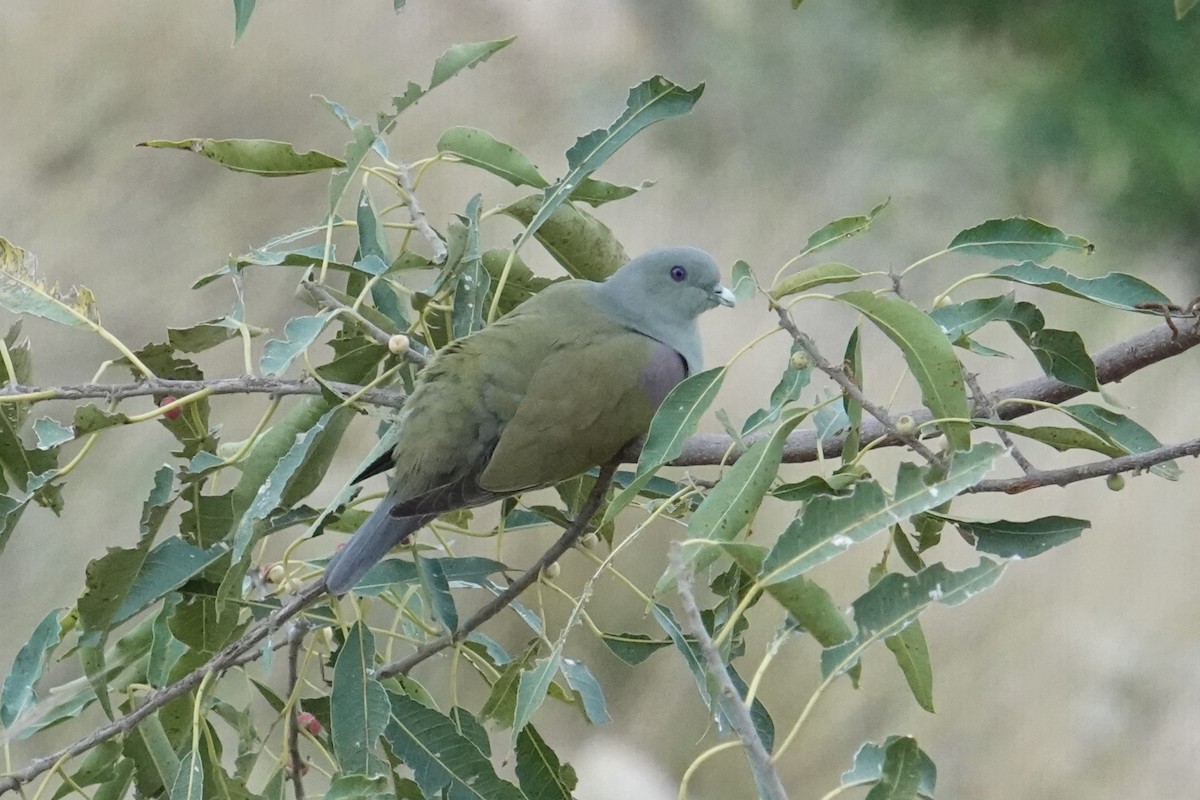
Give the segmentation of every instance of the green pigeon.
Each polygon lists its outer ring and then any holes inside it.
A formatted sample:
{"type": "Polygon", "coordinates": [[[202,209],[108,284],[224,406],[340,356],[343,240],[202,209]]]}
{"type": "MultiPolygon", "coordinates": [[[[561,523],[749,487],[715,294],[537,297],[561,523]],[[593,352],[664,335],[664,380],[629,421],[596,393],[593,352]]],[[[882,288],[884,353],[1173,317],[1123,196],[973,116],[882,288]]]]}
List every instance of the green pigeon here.
{"type": "Polygon", "coordinates": [[[399,441],[393,450],[366,468],[355,481],[395,468],[388,494],[326,568],[325,586],[336,595],[349,591],[372,565],[434,517],[453,510],[485,504],[514,494],[564,481],[615,458],[626,446],[644,435],[659,404],[679,381],[702,370],[702,351],[697,316],[719,305],[734,306],[734,294],[720,283],[719,265],[709,253],[693,247],[667,247],[651,251],[628,262],[604,282],[573,280],[553,284],[487,328],[448,344],[423,370],[399,417],[399,441]]]}

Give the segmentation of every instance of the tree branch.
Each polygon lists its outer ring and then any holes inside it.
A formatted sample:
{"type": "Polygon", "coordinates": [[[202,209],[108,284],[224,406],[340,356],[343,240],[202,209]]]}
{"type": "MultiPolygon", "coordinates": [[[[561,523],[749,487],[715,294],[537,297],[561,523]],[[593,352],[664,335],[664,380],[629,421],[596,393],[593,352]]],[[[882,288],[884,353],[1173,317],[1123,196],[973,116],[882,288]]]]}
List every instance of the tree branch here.
{"type": "Polygon", "coordinates": [[[538,579],[544,569],[554,563],[571,548],[586,530],[589,523],[603,501],[611,482],[617,466],[615,462],[602,467],[591,492],[578,514],[555,543],[527,570],[519,576],[502,592],[478,610],[454,631],[443,635],[424,644],[408,656],[384,666],[377,672],[380,679],[400,674],[407,674],[413,667],[437,653],[456,644],[481,625],[507,607],[517,596],[538,579]]]}
{"type": "MultiPolygon", "coordinates": [[[[384,330],[373,323],[353,308],[343,303],[334,297],[325,286],[316,281],[304,281],[301,285],[326,307],[337,310],[344,310],[353,314],[357,323],[363,328],[366,333],[380,343],[389,346],[393,337],[384,330]]],[[[404,351],[404,358],[413,363],[423,365],[429,363],[430,357],[420,346],[410,342],[408,349],[404,351]]]]}
{"type": "Polygon", "coordinates": [[[741,740],[757,784],[768,800],[787,800],[787,794],[769,754],[765,748],[755,726],[747,704],[733,684],[726,666],[715,644],[704,625],[694,594],[692,573],[682,560],[679,542],[673,542],[670,549],[669,560],[677,576],[676,584],[683,612],[680,622],[685,632],[693,636],[705,660],[707,673],[716,685],[718,705],[741,740]]]}

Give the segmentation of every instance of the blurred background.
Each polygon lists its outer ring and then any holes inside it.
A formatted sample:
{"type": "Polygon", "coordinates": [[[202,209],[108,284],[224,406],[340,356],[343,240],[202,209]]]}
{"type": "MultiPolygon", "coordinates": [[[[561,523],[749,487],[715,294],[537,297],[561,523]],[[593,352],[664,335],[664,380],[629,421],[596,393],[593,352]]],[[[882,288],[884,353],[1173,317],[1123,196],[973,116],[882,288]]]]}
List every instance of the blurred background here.
{"type": "MultiPolygon", "coordinates": [[[[1168,0],[1107,4],[932,0],[922,3],[731,3],[712,0],[551,4],[517,0],[412,1],[397,15],[389,3],[263,2],[235,47],[231,4],[166,4],[115,0],[98,6],[47,0],[0,5],[0,235],[36,254],[45,276],[94,290],[106,325],[132,346],[164,338],[164,330],[224,314],[233,300],[228,282],[192,291],[192,280],[269,239],[320,221],[326,201],[326,176],[269,180],[235,174],[189,154],[133,148],[145,138],[265,137],[341,154],[346,129],[310,96],[322,94],[367,118],[412,80],[426,84],[434,59],[450,44],[517,35],[516,43],[407,110],[389,144],[395,159],[429,157],[442,130],[458,124],[479,126],[521,149],[552,178],[576,136],[609,124],[623,108],[627,88],[654,74],[707,89],[691,115],[652,127],[624,148],[597,177],[655,187],[596,212],[632,253],[670,241],[706,246],[725,264],[744,258],[766,282],[821,224],[892,200],[872,230],[832,256],[865,269],[903,268],[983,219],[1028,214],[1097,243],[1095,256],[1055,262],[1079,274],[1131,271],[1182,303],[1200,292],[1195,233],[1200,212],[1200,15],[1176,22],[1168,0]]],[[[938,764],[940,798],[1105,798],[1194,796],[1200,778],[1200,601],[1197,470],[1186,463],[1179,483],[1138,476],[1118,495],[1099,484],[1047,490],[1020,499],[968,498],[955,511],[977,516],[1075,515],[1095,523],[1080,540],[1009,568],[998,585],[958,609],[935,608],[923,618],[935,670],[936,716],[919,710],[883,647],[868,655],[862,689],[838,682],[780,767],[793,797],[818,797],[834,785],[861,742],[911,733],[938,764]]],[[[67,488],[64,514],[30,508],[0,559],[0,671],[49,607],[70,604],[82,588],[84,565],[109,546],[133,544],[142,500],[172,440],[153,426],[107,433],[67,488]]],[[[681,660],[662,653],[637,670],[622,665],[584,633],[571,640],[603,682],[615,723],[588,728],[572,710],[547,704],[537,724],[581,774],[580,797],[673,798],[683,770],[714,738],[681,660]]],[[[1139,374],[1111,393],[1165,442],[1196,436],[1196,357],[1187,355],[1139,374]]],[[[112,352],[93,336],[29,321],[38,384],[84,383],[112,352]]],[[[480,190],[487,208],[520,196],[512,187],[467,167],[448,165],[430,171],[420,197],[439,227],[480,190]]],[[[781,731],[790,726],[817,680],[816,647],[789,642],[769,673],[764,697],[781,731]]],[[[1022,289],[1058,327],[1079,326],[1092,349],[1160,323],[1022,289]]],[[[763,403],[786,358],[787,344],[777,336],[740,362],[720,402],[736,419],[763,403]]],[[[308,312],[292,293],[299,273],[261,269],[247,273],[248,321],[279,331],[287,318],[308,312]]],[[[705,318],[709,362],[719,363],[773,322],[761,300],[705,318]]],[[[691,786],[696,798],[746,796],[751,785],[740,754],[726,753],[700,769],[691,786]]],[[[606,581],[589,609],[607,630],[655,631],[617,582],[606,581]]],[[[883,544],[876,540],[817,576],[844,603],[859,595],[883,544]]],[[[809,303],[796,314],[827,354],[840,353],[855,318],[834,305],[809,303]]],[[[867,393],[886,401],[903,370],[896,352],[880,336],[866,335],[867,393]]],[[[680,528],[664,522],[623,569],[641,584],[653,583],[680,528]]],[[[921,303],[961,275],[994,266],[944,258],[922,270],[909,291],[921,303]]],[[[259,398],[216,401],[227,442],[246,435],[264,406],[259,398]]],[[[990,390],[1037,372],[1031,358],[969,363],[990,390]]],[[[355,424],[329,481],[343,481],[373,441],[374,424],[355,424]]],[[[742,673],[752,672],[777,615],[763,604],[742,673]]],[[[241,372],[236,346],[204,354],[200,363],[213,376],[241,372]]],[[[14,747],[16,765],[68,735],[58,730],[14,747]]],[[[755,527],[766,537],[781,529],[788,509],[768,504],[755,527]]],[[[554,534],[541,530],[505,557],[523,564],[554,534]]],[[[496,246],[519,232],[514,222],[499,219],[484,232],[496,246]]],[[[944,557],[959,567],[975,560],[964,544],[946,541],[944,557]]],[[[581,559],[565,564],[563,585],[574,586],[591,571],[581,559]]],[[[557,267],[532,243],[522,254],[547,275],[557,267]]],[[[985,342],[1017,354],[1016,339],[997,331],[985,342]]],[[[445,663],[433,661],[418,677],[436,687],[445,663]]],[[[912,408],[917,395],[907,386],[894,397],[895,409],[912,408]]],[[[1028,454],[1045,467],[1070,463],[1032,448],[1028,454]]],[[[307,551],[316,556],[333,546],[322,538],[307,551]]],[[[520,641],[497,620],[494,636],[520,641]]]]}

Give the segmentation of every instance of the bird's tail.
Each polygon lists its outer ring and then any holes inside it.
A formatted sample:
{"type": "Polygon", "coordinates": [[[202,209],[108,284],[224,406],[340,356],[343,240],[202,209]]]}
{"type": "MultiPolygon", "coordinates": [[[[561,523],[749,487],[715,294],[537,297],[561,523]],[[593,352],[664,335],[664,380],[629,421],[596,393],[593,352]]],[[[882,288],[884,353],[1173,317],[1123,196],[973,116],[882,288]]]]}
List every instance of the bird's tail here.
{"type": "Polygon", "coordinates": [[[405,540],[433,517],[427,516],[405,517],[393,516],[390,512],[394,505],[389,497],[381,501],[356,532],[344,548],[335,555],[327,565],[324,578],[327,591],[339,595],[353,588],[366,572],[390,550],[405,540]]]}

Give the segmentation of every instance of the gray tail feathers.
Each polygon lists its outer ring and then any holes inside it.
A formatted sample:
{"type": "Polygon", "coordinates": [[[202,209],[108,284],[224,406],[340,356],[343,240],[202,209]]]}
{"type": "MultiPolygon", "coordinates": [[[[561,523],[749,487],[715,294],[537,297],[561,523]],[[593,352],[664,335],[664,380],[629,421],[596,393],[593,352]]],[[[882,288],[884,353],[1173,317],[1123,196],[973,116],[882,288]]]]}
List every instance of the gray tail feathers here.
{"type": "Polygon", "coordinates": [[[405,540],[433,517],[429,516],[403,517],[393,516],[390,512],[394,505],[390,497],[386,497],[369,516],[342,550],[333,557],[326,568],[324,579],[327,590],[333,594],[340,595],[351,589],[375,563],[381,560],[388,551],[405,540]]]}

